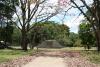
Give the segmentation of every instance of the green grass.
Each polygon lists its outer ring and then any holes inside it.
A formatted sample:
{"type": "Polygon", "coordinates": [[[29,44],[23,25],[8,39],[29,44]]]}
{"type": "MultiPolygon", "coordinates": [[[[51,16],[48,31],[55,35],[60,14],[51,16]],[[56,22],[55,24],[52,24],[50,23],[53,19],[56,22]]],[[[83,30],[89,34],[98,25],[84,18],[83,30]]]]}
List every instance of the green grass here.
{"type": "Polygon", "coordinates": [[[27,55],[31,55],[33,52],[34,51],[30,50],[26,52],[25,52],[21,50],[13,50],[3,49],[5,50],[0,50],[0,63],[8,61],[14,59],[27,55]]]}
{"type": "MultiPolygon", "coordinates": [[[[83,48],[85,47],[66,47],[64,48],[57,48],[59,49],[55,48],[39,48],[39,50],[52,50],[50,51],[60,50],[73,51],[80,51],[87,50],[83,48]]],[[[89,50],[96,50],[96,47],[93,47],[89,50]]]]}
{"type": "MultiPolygon", "coordinates": [[[[83,48],[85,47],[66,47],[61,49],[66,50],[80,50],[78,51],[83,50],[87,50],[83,48]]],[[[89,50],[96,50],[96,47],[93,47],[89,50]]]]}
{"type": "Polygon", "coordinates": [[[100,64],[100,53],[99,53],[96,51],[82,51],[81,54],[83,54],[81,55],[85,57],[92,62],[98,64],[100,64]]]}

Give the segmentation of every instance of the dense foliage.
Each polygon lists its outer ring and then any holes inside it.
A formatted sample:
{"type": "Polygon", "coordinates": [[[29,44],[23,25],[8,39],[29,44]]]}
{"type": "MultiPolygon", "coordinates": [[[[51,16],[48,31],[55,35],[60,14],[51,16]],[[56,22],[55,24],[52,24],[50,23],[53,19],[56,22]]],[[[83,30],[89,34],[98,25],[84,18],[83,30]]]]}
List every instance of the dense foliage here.
{"type": "Polygon", "coordinates": [[[2,28],[1,26],[0,29],[0,40],[3,41],[7,42],[12,43],[12,37],[13,31],[13,27],[12,23],[8,22],[10,23],[7,23],[7,26],[2,28]]]}
{"type": "Polygon", "coordinates": [[[14,28],[12,36],[12,40],[13,46],[20,46],[21,38],[21,33],[19,29],[15,26],[14,27],[14,28]]]}
{"type": "Polygon", "coordinates": [[[32,29],[30,35],[31,33],[31,42],[36,43],[32,46],[35,46],[42,42],[42,41],[47,40],[56,40],[64,46],[65,46],[69,43],[67,42],[68,40],[67,41],[69,34],[69,27],[63,24],[61,24],[55,23],[51,21],[47,21],[47,22],[36,23],[34,24],[34,28],[32,29]]]}
{"type": "Polygon", "coordinates": [[[82,41],[82,43],[84,46],[85,47],[89,49],[91,48],[89,47],[92,47],[94,45],[95,41],[95,39],[93,35],[92,29],[90,24],[86,22],[87,23],[83,22],[85,23],[81,23],[79,27],[79,36],[82,41]]]}
{"type": "Polygon", "coordinates": [[[82,46],[81,41],[79,37],[79,34],[78,33],[70,32],[69,38],[71,42],[69,43],[72,43],[68,46],[75,47],[81,47],[82,46]]]}
{"type": "MultiPolygon", "coordinates": [[[[13,16],[14,12],[11,8],[16,8],[12,5],[14,5],[13,0],[0,0],[0,40],[8,42],[10,42],[11,44],[12,40],[13,28],[13,24],[11,20],[12,16],[13,16]]],[[[15,0],[16,2],[17,4],[17,0],[15,0]]]]}

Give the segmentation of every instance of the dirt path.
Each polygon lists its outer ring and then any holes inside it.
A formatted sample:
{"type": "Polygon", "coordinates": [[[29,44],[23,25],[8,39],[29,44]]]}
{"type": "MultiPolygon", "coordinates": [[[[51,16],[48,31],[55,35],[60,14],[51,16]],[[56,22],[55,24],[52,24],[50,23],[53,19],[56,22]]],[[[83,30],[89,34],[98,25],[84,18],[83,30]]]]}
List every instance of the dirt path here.
{"type": "Polygon", "coordinates": [[[80,52],[70,51],[43,51],[39,52],[35,54],[34,54],[31,56],[24,56],[20,58],[12,60],[12,61],[7,62],[0,64],[0,67],[100,67],[100,64],[96,64],[92,63],[85,58],[81,56],[80,52]]]}
{"type": "Polygon", "coordinates": [[[76,52],[61,52],[57,51],[59,52],[44,52],[35,59],[33,60],[29,63],[21,67],[100,67],[100,66],[96,65],[97,64],[92,63],[89,61],[80,56],[80,54],[76,52]]]}
{"type": "Polygon", "coordinates": [[[66,57],[65,59],[65,63],[68,65],[65,67],[100,67],[100,66],[99,66],[96,64],[92,63],[89,61],[83,58],[78,57],[80,58],[72,57],[66,57]]]}
{"type": "Polygon", "coordinates": [[[46,57],[43,56],[39,56],[41,57],[38,57],[27,64],[21,67],[100,67],[100,66],[97,66],[97,65],[90,62],[81,58],[69,57],[64,58],[58,57],[50,57],[44,56],[46,57]]]}
{"type": "Polygon", "coordinates": [[[28,64],[27,64],[24,66],[22,67],[66,67],[66,64],[64,63],[64,59],[59,57],[60,58],[56,57],[45,57],[42,56],[38,57],[28,64]]]}

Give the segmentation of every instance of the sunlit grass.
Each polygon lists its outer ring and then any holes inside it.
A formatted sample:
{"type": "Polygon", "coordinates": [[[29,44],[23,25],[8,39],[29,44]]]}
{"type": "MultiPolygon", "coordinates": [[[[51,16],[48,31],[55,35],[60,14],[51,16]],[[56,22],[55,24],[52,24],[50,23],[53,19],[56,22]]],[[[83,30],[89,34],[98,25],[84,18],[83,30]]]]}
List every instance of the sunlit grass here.
{"type": "Polygon", "coordinates": [[[4,62],[14,59],[27,55],[31,55],[33,51],[29,50],[30,51],[25,52],[21,50],[13,50],[3,49],[5,50],[0,50],[0,63],[3,62],[4,62]]]}
{"type": "MultiPolygon", "coordinates": [[[[72,51],[76,50],[80,51],[84,50],[88,50],[83,48],[85,47],[66,47],[64,48],[39,48],[39,50],[49,50],[53,51],[58,50],[62,50],[71,51],[72,49],[72,51]]],[[[96,50],[96,47],[91,47],[93,48],[89,49],[90,50],[96,50]]]]}

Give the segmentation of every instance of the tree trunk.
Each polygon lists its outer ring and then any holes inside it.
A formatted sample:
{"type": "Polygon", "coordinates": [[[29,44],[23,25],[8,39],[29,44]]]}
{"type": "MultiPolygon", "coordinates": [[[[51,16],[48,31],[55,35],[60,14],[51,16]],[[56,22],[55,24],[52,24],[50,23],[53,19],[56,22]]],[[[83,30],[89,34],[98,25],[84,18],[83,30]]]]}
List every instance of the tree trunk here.
{"type": "Polygon", "coordinates": [[[100,30],[98,31],[97,32],[97,37],[96,35],[97,40],[97,44],[98,52],[100,52],[100,30]]]}
{"type": "Polygon", "coordinates": [[[21,33],[22,35],[21,42],[21,46],[23,50],[27,51],[27,45],[28,47],[27,38],[27,34],[25,30],[26,29],[22,29],[21,33]]]}

